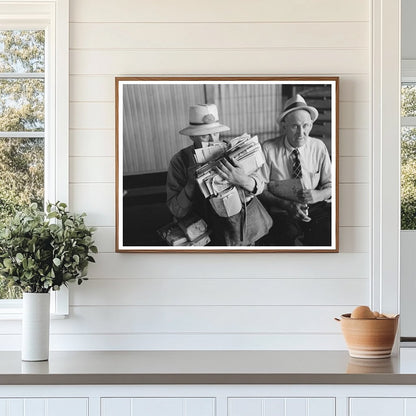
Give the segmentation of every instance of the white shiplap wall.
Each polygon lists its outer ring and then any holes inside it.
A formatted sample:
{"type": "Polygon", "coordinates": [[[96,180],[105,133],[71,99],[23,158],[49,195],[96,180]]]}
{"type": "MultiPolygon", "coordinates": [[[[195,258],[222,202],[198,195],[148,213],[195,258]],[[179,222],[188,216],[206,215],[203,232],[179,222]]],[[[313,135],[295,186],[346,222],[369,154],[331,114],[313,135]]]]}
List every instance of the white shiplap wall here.
{"type": "MultiPolygon", "coordinates": [[[[70,206],[74,211],[87,211],[89,223],[98,227],[97,242],[101,253],[96,256],[97,264],[90,268],[90,280],[70,293],[70,319],[52,322],[52,348],[59,349],[305,349],[346,348],[334,317],[349,311],[357,304],[369,304],[370,266],[370,116],[371,55],[370,38],[370,0],[314,0],[212,1],[204,4],[186,1],[70,0],[70,206]],[[126,75],[317,75],[340,76],[340,254],[118,254],[114,252],[115,213],[114,104],[114,77],[126,75]]],[[[10,343],[17,337],[20,329],[10,324],[10,343]]]]}

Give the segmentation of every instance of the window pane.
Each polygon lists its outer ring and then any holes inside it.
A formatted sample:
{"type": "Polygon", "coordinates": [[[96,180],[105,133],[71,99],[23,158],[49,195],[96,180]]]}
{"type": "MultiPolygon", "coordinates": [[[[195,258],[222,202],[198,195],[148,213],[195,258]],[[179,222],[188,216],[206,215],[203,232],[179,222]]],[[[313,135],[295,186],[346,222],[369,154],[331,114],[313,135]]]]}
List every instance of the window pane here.
{"type": "MultiPolygon", "coordinates": [[[[12,215],[14,210],[34,202],[38,203],[39,206],[43,206],[44,172],[44,138],[0,138],[0,223],[12,215]]],[[[0,279],[0,299],[18,299],[22,297],[21,289],[14,287],[8,287],[3,279],[0,279]]]]}
{"type": "Polygon", "coordinates": [[[44,100],[45,96],[44,91],[44,79],[0,79],[0,132],[15,131],[44,131],[44,100]]]}
{"type": "Polygon", "coordinates": [[[45,72],[45,31],[32,31],[2,30],[0,32],[0,72],[33,73],[41,73],[45,72]]]}
{"type": "Polygon", "coordinates": [[[416,84],[412,83],[402,83],[401,94],[401,117],[411,117],[416,116],[416,84]]]}
{"type": "Polygon", "coordinates": [[[18,209],[33,202],[38,203],[40,207],[43,206],[44,192],[44,138],[0,138],[0,222],[6,218],[13,214],[13,209],[18,209]]]}
{"type": "Polygon", "coordinates": [[[416,127],[402,127],[401,132],[401,230],[416,230],[416,127]]]}
{"type": "MultiPolygon", "coordinates": [[[[45,31],[36,31],[0,30],[0,73],[7,73],[16,74],[15,78],[0,78],[0,132],[43,132],[45,128],[44,124],[45,114],[45,83],[44,79],[45,65],[45,31]],[[40,78],[34,77],[30,73],[41,74],[40,78]]],[[[18,210],[32,202],[36,202],[41,208],[44,203],[44,138],[9,138],[0,138],[0,224],[4,223],[5,219],[13,215],[15,210],[18,210]]],[[[22,297],[21,290],[15,287],[8,287],[0,277],[0,299],[17,299],[22,297]]]]}

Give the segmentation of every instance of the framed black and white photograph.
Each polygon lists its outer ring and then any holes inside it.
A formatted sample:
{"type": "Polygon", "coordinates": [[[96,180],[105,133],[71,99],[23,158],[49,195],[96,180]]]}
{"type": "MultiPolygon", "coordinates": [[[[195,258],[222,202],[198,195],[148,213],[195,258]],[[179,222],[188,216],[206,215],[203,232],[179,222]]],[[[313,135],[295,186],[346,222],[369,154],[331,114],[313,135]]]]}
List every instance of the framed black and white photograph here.
{"type": "Polygon", "coordinates": [[[123,252],[338,252],[338,77],[117,77],[116,82],[116,251],[123,252]]]}

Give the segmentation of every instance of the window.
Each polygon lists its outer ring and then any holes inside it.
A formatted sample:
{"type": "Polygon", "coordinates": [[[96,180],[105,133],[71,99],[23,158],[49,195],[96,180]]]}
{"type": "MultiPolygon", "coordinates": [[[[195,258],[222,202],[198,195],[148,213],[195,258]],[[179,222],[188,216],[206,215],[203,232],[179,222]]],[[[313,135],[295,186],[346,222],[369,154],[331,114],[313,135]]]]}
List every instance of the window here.
{"type": "Polygon", "coordinates": [[[402,81],[401,94],[401,230],[416,230],[416,78],[407,77],[402,81]]]}
{"type": "MultiPolygon", "coordinates": [[[[13,210],[35,202],[41,207],[44,203],[44,176],[45,108],[45,30],[0,30],[0,185],[0,221],[12,215],[13,210]]],[[[15,287],[7,287],[0,277],[0,299],[10,299],[21,298],[21,291],[15,287]]]]}
{"type": "MultiPolygon", "coordinates": [[[[0,0],[0,196],[0,219],[7,214],[11,204],[17,205],[35,201],[42,205],[44,200],[68,202],[68,16],[68,0],[54,0],[50,1],[34,0],[0,0]]],[[[66,289],[59,292],[53,292],[55,300],[53,309],[57,313],[67,313],[68,299],[66,289]]],[[[21,301],[0,299],[0,314],[19,310],[21,301]]],[[[8,293],[7,297],[19,297],[18,293],[8,293]]],[[[1,292],[0,282],[0,298],[4,298],[1,292]]]]}

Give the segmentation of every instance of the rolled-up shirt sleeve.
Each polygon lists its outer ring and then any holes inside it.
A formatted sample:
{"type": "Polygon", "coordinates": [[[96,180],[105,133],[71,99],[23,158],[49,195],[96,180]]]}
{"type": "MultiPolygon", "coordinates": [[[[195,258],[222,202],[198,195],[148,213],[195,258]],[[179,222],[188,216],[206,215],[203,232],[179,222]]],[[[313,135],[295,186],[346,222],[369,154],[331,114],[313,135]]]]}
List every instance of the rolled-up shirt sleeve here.
{"type": "Polygon", "coordinates": [[[325,145],[324,144],[324,148],[322,156],[321,167],[321,174],[319,184],[319,189],[326,189],[331,188],[332,184],[332,168],[330,159],[328,151],[325,145]]]}
{"type": "Polygon", "coordinates": [[[252,193],[255,195],[258,195],[262,193],[265,187],[266,182],[268,182],[268,181],[265,177],[261,169],[259,169],[253,173],[249,176],[254,179],[255,183],[255,187],[252,193]]]}
{"type": "MultiPolygon", "coordinates": [[[[263,165],[254,172],[249,175],[255,182],[255,186],[252,192],[248,194],[254,195],[258,195],[262,194],[266,186],[266,185],[269,181],[269,169],[266,163],[268,163],[266,161],[263,165]]],[[[263,152],[263,149],[260,151],[263,152]]]]}

